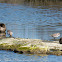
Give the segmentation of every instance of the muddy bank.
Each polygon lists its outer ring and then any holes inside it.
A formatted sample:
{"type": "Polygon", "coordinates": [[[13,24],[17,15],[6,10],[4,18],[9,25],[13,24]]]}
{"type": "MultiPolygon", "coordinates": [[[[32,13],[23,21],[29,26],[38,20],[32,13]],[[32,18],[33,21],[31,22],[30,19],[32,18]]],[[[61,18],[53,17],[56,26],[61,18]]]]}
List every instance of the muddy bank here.
{"type": "Polygon", "coordinates": [[[45,42],[44,40],[36,39],[29,39],[15,38],[3,38],[5,39],[0,39],[0,50],[7,50],[14,51],[16,53],[20,53],[20,54],[24,53],[37,54],[46,54],[51,55],[49,54],[58,55],[62,55],[62,44],[59,44],[59,41],[49,41],[45,42]]]}

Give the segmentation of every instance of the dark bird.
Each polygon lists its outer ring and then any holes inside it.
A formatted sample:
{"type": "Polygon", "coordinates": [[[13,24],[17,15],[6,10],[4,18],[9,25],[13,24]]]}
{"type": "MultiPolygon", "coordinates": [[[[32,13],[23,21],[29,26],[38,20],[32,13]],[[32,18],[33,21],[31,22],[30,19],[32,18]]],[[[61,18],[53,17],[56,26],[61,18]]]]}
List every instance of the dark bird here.
{"type": "Polygon", "coordinates": [[[59,40],[59,43],[62,44],[62,36],[59,40]]]}

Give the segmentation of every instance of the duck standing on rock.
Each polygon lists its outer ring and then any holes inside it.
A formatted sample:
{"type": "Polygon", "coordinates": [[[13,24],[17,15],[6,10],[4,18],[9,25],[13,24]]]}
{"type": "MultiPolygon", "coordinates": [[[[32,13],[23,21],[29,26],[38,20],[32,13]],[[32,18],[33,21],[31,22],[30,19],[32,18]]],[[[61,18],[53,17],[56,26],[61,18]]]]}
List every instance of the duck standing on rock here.
{"type": "Polygon", "coordinates": [[[11,30],[8,30],[7,33],[11,38],[13,33],[11,30]]]}
{"type": "Polygon", "coordinates": [[[57,33],[50,35],[55,38],[54,39],[57,37],[61,36],[60,35],[60,33],[57,33]]]}

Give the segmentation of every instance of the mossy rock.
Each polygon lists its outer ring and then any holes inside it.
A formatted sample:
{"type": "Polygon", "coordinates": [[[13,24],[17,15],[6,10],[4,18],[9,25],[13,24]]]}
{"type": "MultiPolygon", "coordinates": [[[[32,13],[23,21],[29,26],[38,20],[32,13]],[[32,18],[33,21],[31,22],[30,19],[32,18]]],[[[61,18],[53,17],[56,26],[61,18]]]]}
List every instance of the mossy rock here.
{"type": "Polygon", "coordinates": [[[16,48],[18,51],[29,51],[30,49],[30,47],[20,47],[16,48]]]}
{"type": "Polygon", "coordinates": [[[62,45],[61,45],[57,43],[53,44],[55,43],[49,42],[43,42],[40,40],[33,39],[35,40],[31,39],[23,39],[17,38],[19,39],[15,38],[3,38],[5,39],[1,39],[0,42],[0,49],[7,50],[11,50],[19,53],[24,52],[22,53],[27,53],[28,52],[34,54],[51,54],[58,55],[62,55],[62,52],[58,50],[60,49],[61,51],[62,46],[62,45]],[[55,48],[48,47],[51,45],[53,47],[55,48]],[[57,47],[57,45],[58,45],[58,46],[57,47]],[[57,52],[56,53],[56,51],[57,51],[57,52]]]}
{"type": "Polygon", "coordinates": [[[30,47],[30,51],[33,53],[37,53],[46,54],[47,50],[47,47],[30,47]]]}
{"type": "Polygon", "coordinates": [[[46,53],[50,55],[55,55],[59,56],[62,55],[62,51],[52,51],[54,52],[52,52],[50,51],[46,53]]]}

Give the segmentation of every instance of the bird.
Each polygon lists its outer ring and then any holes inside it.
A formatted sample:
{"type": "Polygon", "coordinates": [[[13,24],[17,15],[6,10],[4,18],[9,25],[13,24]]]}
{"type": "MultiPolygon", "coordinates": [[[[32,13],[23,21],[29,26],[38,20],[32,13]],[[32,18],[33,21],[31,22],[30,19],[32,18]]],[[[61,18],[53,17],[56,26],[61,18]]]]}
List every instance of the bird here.
{"type": "Polygon", "coordinates": [[[59,40],[59,43],[62,44],[62,36],[59,40]]]}
{"type": "Polygon", "coordinates": [[[6,28],[5,24],[1,23],[0,24],[0,32],[5,32],[6,30],[6,28]]]}
{"type": "Polygon", "coordinates": [[[2,31],[2,32],[6,30],[7,29],[0,26],[0,31],[2,31]]]}
{"type": "Polygon", "coordinates": [[[13,33],[11,30],[7,30],[7,33],[11,38],[13,33]]]}
{"type": "Polygon", "coordinates": [[[55,38],[60,36],[60,33],[55,33],[50,36],[54,37],[54,40],[55,38]]]}

